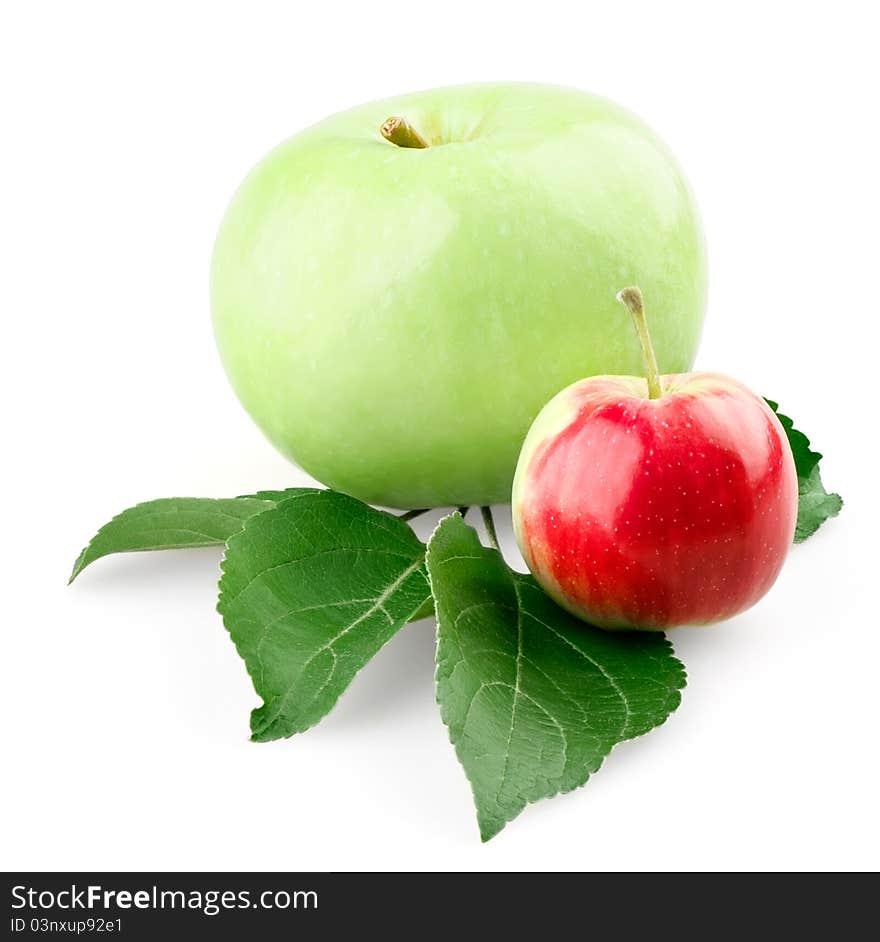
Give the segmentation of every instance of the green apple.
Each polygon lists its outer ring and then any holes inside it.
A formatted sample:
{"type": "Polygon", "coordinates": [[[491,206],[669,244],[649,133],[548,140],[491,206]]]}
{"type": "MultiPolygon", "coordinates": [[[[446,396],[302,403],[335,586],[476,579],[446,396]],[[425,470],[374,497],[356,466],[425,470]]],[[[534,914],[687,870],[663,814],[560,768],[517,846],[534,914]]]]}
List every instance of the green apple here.
{"type": "Polygon", "coordinates": [[[652,328],[660,369],[669,374],[688,370],[698,345],[706,294],[705,250],[697,210],[681,171],[663,143],[637,118],[617,105],[574,89],[516,83],[443,88],[363,105],[308,128],[271,152],[241,184],[220,227],[212,262],[212,307],[216,336],[225,368],[242,403],[273,444],[320,482],[371,503],[404,508],[507,502],[522,440],[540,409],[557,391],[585,375],[637,373],[640,358],[614,296],[620,285],[637,281],[652,300],[652,328]]]}

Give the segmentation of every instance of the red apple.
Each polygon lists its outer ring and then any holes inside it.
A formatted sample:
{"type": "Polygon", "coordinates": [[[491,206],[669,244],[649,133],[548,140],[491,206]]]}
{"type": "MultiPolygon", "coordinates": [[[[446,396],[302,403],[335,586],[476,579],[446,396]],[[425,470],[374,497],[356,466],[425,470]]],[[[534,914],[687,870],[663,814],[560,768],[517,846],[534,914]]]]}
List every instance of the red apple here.
{"type": "Polygon", "coordinates": [[[763,400],[733,378],[708,372],[658,376],[639,290],[628,287],[617,296],[632,312],[643,348],[647,377],[599,376],[577,382],[556,395],[539,414],[525,440],[515,476],[512,502],[516,538],[530,571],[548,593],[573,614],[606,629],[658,629],[715,622],[746,610],[769,590],[780,571],[793,538],[797,509],[797,480],[792,454],[779,420],[763,400]]]}

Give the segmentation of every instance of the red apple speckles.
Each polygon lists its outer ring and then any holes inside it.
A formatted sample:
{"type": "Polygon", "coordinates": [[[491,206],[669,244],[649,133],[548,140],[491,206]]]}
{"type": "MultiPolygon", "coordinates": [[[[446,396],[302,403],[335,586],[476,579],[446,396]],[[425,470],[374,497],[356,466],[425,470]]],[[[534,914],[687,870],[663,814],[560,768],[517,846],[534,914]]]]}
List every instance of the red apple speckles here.
{"type": "Polygon", "coordinates": [[[727,618],[753,605],[775,582],[793,538],[797,507],[797,480],[792,456],[779,421],[762,400],[736,381],[714,373],[663,377],[664,396],[648,400],[644,379],[601,377],[576,383],[551,402],[535,423],[523,451],[514,492],[514,514],[518,543],[531,570],[547,591],[574,614],[605,628],[665,628],[687,624],[703,624],[727,618]],[[550,418],[550,432],[543,434],[545,411],[550,418]],[[567,425],[559,421],[568,412],[567,425]]]}

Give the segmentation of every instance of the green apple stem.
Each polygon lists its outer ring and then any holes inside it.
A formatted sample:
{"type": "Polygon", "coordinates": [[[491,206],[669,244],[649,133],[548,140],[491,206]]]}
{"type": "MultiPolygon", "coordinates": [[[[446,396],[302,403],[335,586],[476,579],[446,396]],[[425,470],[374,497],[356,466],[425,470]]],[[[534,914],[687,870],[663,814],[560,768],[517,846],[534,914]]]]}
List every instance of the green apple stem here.
{"type": "Polygon", "coordinates": [[[391,116],[380,126],[380,132],[387,141],[399,147],[423,149],[429,147],[428,143],[406,119],[400,116],[391,116]]]}
{"type": "Polygon", "coordinates": [[[621,290],[616,297],[629,311],[632,317],[640,343],[648,387],[649,399],[656,399],[662,397],[662,389],[660,375],[644,309],[643,295],[637,286],[630,286],[621,290]]]}
{"type": "Polygon", "coordinates": [[[493,516],[489,506],[481,506],[481,512],[488,539],[492,547],[500,552],[493,516]]]}

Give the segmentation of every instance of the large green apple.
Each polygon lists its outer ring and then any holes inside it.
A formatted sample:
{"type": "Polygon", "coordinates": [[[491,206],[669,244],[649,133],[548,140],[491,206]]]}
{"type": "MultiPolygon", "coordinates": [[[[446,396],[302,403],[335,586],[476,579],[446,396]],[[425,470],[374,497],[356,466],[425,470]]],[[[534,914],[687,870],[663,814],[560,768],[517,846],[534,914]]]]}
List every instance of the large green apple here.
{"type": "Polygon", "coordinates": [[[539,410],[558,390],[588,374],[636,374],[641,364],[629,321],[614,298],[621,285],[637,282],[652,302],[652,328],[660,369],[667,374],[689,369],[699,340],[706,290],[705,252],[697,210],[681,172],[666,147],[638,118],[608,101],[572,89],[530,84],[484,84],[444,88],[376,102],[328,118],[277,147],[245,178],[221,224],[212,262],[212,307],[218,346],[233,386],[250,415],[278,448],[322,483],[371,503],[402,508],[507,502],[522,440],[539,410]],[[379,128],[391,116],[403,116],[428,147],[400,146],[385,138],[379,128]]]}

